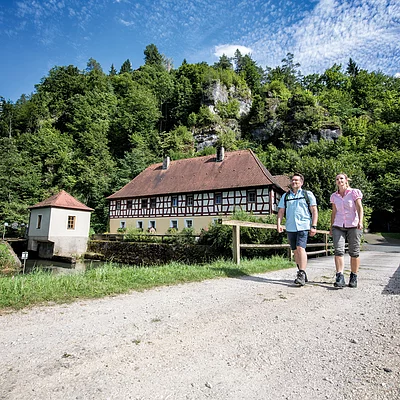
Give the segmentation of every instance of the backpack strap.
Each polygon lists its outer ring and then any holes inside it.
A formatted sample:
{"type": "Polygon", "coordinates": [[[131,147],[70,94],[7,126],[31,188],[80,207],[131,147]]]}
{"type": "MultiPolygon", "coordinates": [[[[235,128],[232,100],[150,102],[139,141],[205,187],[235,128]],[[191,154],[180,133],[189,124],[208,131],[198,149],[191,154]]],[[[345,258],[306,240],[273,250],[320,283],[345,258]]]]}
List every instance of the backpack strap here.
{"type": "MultiPolygon", "coordinates": [[[[310,207],[310,200],[308,191],[303,189],[303,193],[304,197],[302,197],[294,199],[293,200],[299,200],[304,198],[307,204],[310,215],[311,217],[312,215],[310,207]]],[[[283,195],[285,196],[284,201],[285,211],[285,215],[286,217],[287,203],[287,202],[293,199],[288,200],[288,195],[290,192],[290,190],[283,195]]]]}

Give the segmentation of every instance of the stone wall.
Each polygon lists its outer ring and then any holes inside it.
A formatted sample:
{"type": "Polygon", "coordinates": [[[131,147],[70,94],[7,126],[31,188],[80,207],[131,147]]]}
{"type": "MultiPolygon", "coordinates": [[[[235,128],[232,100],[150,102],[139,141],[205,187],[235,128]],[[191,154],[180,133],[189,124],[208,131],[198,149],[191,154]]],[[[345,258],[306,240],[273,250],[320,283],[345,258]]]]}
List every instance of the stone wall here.
{"type": "Polygon", "coordinates": [[[220,257],[220,255],[213,251],[209,246],[180,244],[152,243],[120,242],[114,242],[90,240],[88,243],[88,249],[85,258],[95,258],[107,261],[114,261],[119,263],[135,265],[159,265],[168,263],[172,261],[176,261],[191,264],[199,264],[211,261],[220,257]]]}

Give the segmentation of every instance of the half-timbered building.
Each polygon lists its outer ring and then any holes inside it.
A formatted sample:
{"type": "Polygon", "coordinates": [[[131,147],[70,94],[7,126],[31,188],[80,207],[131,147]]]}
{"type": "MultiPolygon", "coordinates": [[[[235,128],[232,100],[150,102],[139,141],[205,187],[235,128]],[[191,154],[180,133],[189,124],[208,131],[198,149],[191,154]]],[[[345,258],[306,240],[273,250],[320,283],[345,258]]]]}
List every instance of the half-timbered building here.
{"type": "Polygon", "coordinates": [[[251,150],[245,150],[226,152],[222,148],[214,155],[171,161],[168,157],[161,163],[151,165],[120,190],[108,197],[109,203],[110,232],[115,233],[121,228],[136,228],[144,230],[154,230],[158,233],[166,233],[169,228],[180,230],[184,228],[193,228],[197,233],[219,218],[230,215],[237,209],[258,215],[276,213],[280,197],[285,191],[284,178],[271,176],[271,174],[251,150]]]}

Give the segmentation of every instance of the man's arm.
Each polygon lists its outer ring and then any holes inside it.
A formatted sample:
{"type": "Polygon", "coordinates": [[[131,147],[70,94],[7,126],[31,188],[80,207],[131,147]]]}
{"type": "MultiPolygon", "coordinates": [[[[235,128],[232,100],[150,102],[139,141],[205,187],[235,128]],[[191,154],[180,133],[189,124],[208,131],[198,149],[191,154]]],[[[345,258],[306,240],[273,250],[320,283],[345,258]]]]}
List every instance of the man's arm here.
{"type": "Polygon", "coordinates": [[[285,210],[285,208],[280,208],[278,209],[277,222],[277,230],[279,233],[283,232],[283,227],[281,225],[282,220],[284,216],[285,210]]]}
{"type": "Polygon", "coordinates": [[[312,228],[317,226],[318,218],[318,210],[316,205],[310,207],[311,212],[312,216],[312,221],[311,225],[310,236],[314,236],[316,233],[317,228],[312,228]]]}

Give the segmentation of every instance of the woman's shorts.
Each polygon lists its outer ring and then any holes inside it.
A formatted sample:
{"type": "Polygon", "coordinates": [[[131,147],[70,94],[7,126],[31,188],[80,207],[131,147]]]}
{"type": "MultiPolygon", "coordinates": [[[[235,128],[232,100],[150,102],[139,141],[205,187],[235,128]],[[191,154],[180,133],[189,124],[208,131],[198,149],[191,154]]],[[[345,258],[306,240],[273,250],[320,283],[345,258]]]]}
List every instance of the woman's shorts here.
{"type": "Polygon", "coordinates": [[[359,257],[361,239],[362,231],[356,228],[345,228],[333,226],[332,231],[334,247],[334,252],[335,256],[344,256],[345,252],[345,243],[347,239],[349,247],[349,255],[352,257],[359,257]]]}

